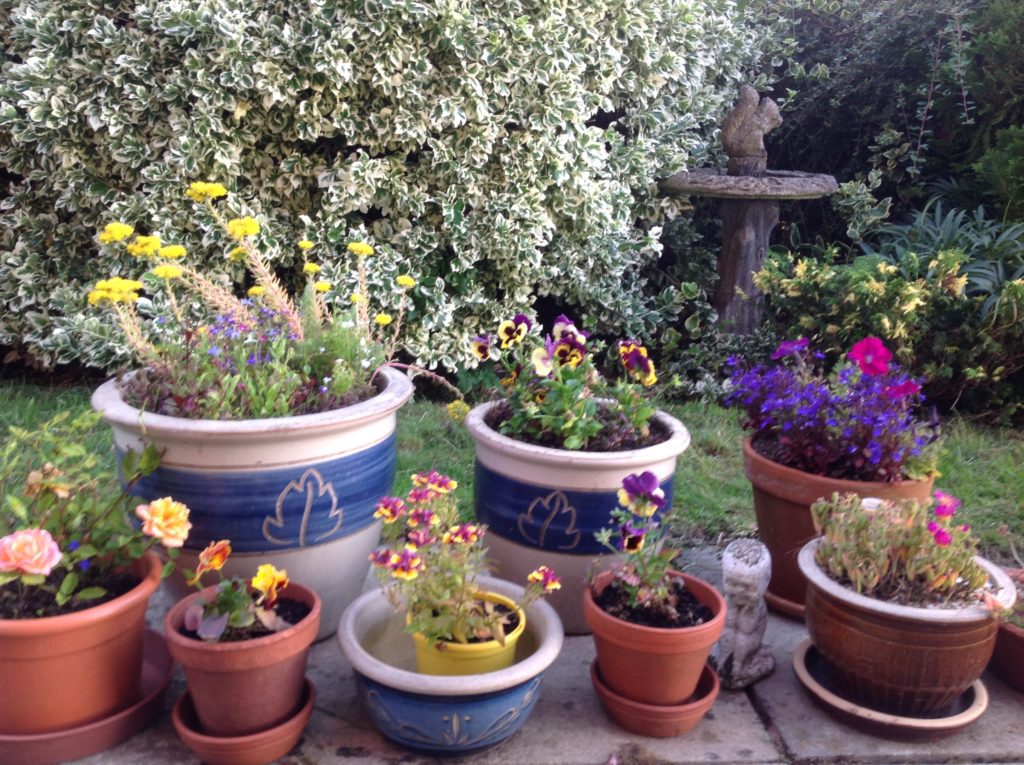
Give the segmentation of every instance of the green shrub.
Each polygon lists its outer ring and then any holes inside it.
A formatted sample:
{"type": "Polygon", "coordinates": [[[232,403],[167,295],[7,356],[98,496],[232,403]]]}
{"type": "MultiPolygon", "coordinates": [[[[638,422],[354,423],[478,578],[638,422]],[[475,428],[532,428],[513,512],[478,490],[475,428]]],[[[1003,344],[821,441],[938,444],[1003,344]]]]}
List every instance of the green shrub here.
{"type": "Polygon", "coordinates": [[[982,183],[999,204],[1004,218],[1017,221],[1024,221],[1024,126],[1014,126],[1001,131],[997,135],[995,146],[987,151],[973,166],[982,183]]]}
{"type": "MultiPolygon", "coordinates": [[[[420,280],[403,338],[407,350],[422,363],[454,366],[463,358],[469,332],[530,306],[534,296],[555,296],[595,329],[631,333],[649,332],[680,310],[680,298],[670,290],[648,307],[644,271],[659,255],[660,218],[675,205],[659,199],[655,180],[684,166],[707,142],[742,81],[764,82],[756,73],[788,44],[776,33],[785,27],[769,2],[597,0],[573,7],[517,0],[454,4],[391,0],[349,1],[138,0],[0,0],[0,34],[7,56],[0,81],[0,172],[11,180],[0,214],[0,343],[26,348],[43,363],[77,361],[104,366],[124,360],[109,319],[84,312],[84,286],[112,273],[133,276],[136,264],[99,255],[92,236],[99,225],[115,218],[159,232],[190,230],[182,245],[200,253],[200,234],[173,210],[188,180],[223,181],[256,216],[292,237],[334,243],[339,253],[352,238],[388,244],[397,256],[371,273],[371,290],[386,291],[399,272],[420,280]]],[[[213,259],[195,265],[240,282],[239,267],[213,259]]],[[[283,274],[296,266],[287,255],[275,264],[283,274]]]]}
{"type": "Polygon", "coordinates": [[[836,262],[836,249],[819,260],[774,251],[754,281],[767,295],[768,319],[791,339],[803,335],[834,358],[858,340],[870,335],[882,338],[903,367],[926,380],[925,392],[933,403],[987,414],[993,419],[1008,421],[1024,410],[1024,279],[1003,282],[994,305],[985,311],[986,298],[967,294],[969,258],[962,250],[948,249],[919,255],[904,249],[894,263],[878,255],[863,255],[846,264],[836,262]]]}

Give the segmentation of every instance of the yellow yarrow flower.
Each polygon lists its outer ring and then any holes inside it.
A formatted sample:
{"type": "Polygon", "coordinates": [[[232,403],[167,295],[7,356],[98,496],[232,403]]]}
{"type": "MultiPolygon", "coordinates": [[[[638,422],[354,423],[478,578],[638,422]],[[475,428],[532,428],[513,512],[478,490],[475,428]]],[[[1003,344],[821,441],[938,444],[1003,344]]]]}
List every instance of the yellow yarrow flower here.
{"type": "Polygon", "coordinates": [[[260,225],[258,221],[250,216],[240,218],[236,218],[228,221],[226,225],[228,235],[237,241],[241,241],[248,237],[254,236],[260,232],[260,225]]]}
{"type": "Polygon", "coordinates": [[[320,266],[316,264],[312,263],[306,263],[303,267],[303,271],[305,274],[314,275],[318,274],[322,270],[320,266]]]}
{"type": "Polygon", "coordinates": [[[161,279],[168,280],[179,278],[183,275],[183,270],[176,266],[168,264],[163,264],[152,269],[151,273],[155,276],[161,279]]]}
{"type": "Polygon", "coordinates": [[[349,297],[350,302],[353,304],[365,303],[365,297],[357,292],[352,292],[349,297]]]}
{"type": "Polygon", "coordinates": [[[322,281],[316,281],[314,284],[315,291],[323,293],[328,292],[332,288],[332,284],[330,282],[322,281]]]}
{"type": "Polygon", "coordinates": [[[364,242],[352,242],[347,245],[348,251],[357,256],[362,257],[373,255],[375,253],[375,249],[370,245],[364,242]]]}
{"type": "Polygon", "coordinates": [[[135,238],[126,248],[127,252],[136,257],[148,257],[157,253],[161,246],[161,241],[159,237],[154,235],[150,236],[140,235],[135,238]]]}
{"type": "Polygon", "coordinates": [[[139,281],[126,279],[118,277],[98,281],[93,290],[87,295],[89,305],[99,305],[105,302],[118,303],[132,303],[139,299],[137,292],[143,288],[143,284],[139,281]]]}
{"type": "Polygon", "coordinates": [[[134,228],[130,225],[119,222],[112,222],[107,224],[98,236],[98,241],[102,244],[106,244],[123,241],[129,237],[134,233],[134,228]]]}
{"type": "Polygon", "coordinates": [[[405,274],[397,276],[396,282],[399,287],[405,289],[409,289],[415,286],[417,282],[414,278],[405,274]]]}
{"type": "Polygon", "coordinates": [[[265,287],[256,285],[252,287],[247,291],[247,295],[251,297],[258,297],[264,295],[265,291],[265,287]]]}
{"type": "Polygon", "coordinates": [[[158,253],[160,257],[167,259],[180,259],[186,255],[186,249],[180,245],[169,245],[160,247],[158,253]]]}
{"type": "Polygon", "coordinates": [[[298,246],[301,250],[305,251],[309,251],[314,247],[314,243],[310,240],[305,239],[298,241],[298,246]]]}
{"type": "Polygon", "coordinates": [[[375,323],[380,326],[386,326],[392,323],[392,318],[389,314],[383,313],[378,313],[374,318],[375,323]]]}
{"type": "Polygon", "coordinates": [[[200,203],[213,199],[219,198],[227,195],[227,190],[221,183],[201,182],[192,182],[186,192],[186,195],[194,201],[200,203]]]}

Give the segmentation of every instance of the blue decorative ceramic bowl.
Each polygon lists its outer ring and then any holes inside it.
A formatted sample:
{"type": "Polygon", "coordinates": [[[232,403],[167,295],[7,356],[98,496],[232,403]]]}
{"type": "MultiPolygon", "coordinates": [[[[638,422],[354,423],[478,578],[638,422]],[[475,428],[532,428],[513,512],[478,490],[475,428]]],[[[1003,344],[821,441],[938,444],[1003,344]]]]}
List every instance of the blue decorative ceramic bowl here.
{"type": "MultiPolygon", "coordinates": [[[[365,594],[348,606],[339,625],[337,639],[343,655],[352,664],[363,705],[382,734],[403,747],[427,754],[449,756],[470,754],[498,744],[523,728],[541,690],[543,673],[559,654],[563,640],[563,629],[554,608],[540,600],[526,607],[526,632],[517,645],[516,662],[508,669],[475,675],[441,677],[416,673],[411,636],[404,632],[404,621],[376,591],[365,594]]],[[[480,580],[481,588],[517,599],[523,595],[522,588],[501,580],[485,577],[480,580]]]]}

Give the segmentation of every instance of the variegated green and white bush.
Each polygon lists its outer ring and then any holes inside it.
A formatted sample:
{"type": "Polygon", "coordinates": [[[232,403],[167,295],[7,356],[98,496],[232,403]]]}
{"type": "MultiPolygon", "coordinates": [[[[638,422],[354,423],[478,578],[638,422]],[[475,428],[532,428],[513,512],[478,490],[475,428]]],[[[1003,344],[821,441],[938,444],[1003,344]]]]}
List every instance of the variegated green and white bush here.
{"type": "MultiPolygon", "coordinates": [[[[643,271],[658,256],[660,223],[675,210],[656,193],[656,180],[701,156],[741,82],[754,79],[781,47],[768,3],[719,0],[358,0],[0,0],[0,36],[7,54],[0,81],[0,180],[9,175],[0,213],[0,342],[27,349],[46,364],[76,360],[105,367],[127,359],[110,318],[85,304],[86,286],[112,273],[135,275],[141,264],[99,255],[94,238],[97,227],[114,218],[178,241],[182,229],[193,262],[240,280],[220,249],[203,250],[181,193],[189,180],[221,180],[279,232],[320,242],[326,277],[345,289],[344,243],[356,236],[389,245],[395,256],[378,260],[372,279],[384,299],[396,274],[409,273],[420,279],[405,345],[423,363],[453,366],[465,360],[466,338],[543,295],[553,295],[594,327],[619,333],[650,331],[680,308],[684,298],[671,289],[645,298],[643,271]]],[[[291,271],[299,252],[285,242],[277,265],[291,271]]]]}

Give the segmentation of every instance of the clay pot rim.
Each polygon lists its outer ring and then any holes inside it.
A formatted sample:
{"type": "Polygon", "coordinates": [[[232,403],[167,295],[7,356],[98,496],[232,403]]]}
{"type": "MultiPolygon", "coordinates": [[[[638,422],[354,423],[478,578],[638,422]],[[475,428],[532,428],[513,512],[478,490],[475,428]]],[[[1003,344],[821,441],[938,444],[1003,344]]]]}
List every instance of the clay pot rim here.
{"type": "MultiPolygon", "coordinates": [[[[984,621],[995,618],[993,612],[980,605],[959,606],[952,608],[941,608],[895,604],[854,592],[835,581],[822,570],[815,558],[817,549],[822,541],[822,536],[805,543],[798,555],[798,565],[807,580],[820,590],[849,606],[891,617],[936,624],[965,623],[984,621]]],[[[1016,588],[1002,569],[984,558],[975,555],[974,561],[988,573],[991,581],[996,585],[995,596],[1003,607],[1009,608],[1016,601],[1016,588]]]]}
{"type": "Polygon", "coordinates": [[[500,402],[492,401],[475,406],[465,418],[465,425],[475,442],[488,445],[499,452],[515,454],[517,459],[547,465],[555,465],[579,468],[609,469],[619,467],[628,468],[635,465],[676,457],[687,449],[691,440],[689,431],[678,419],[659,409],[652,418],[668,430],[669,438],[661,442],[637,449],[608,452],[594,452],[571,450],[541,446],[514,439],[496,431],[485,423],[486,415],[500,402]]]}
{"type": "Polygon", "coordinates": [[[717,588],[706,581],[695,576],[673,569],[669,571],[675,578],[681,578],[688,590],[693,582],[704,587],[714,596],[713,602],[709,603],[697,598],[715,613],[712,619],[705,623],[688,627],[653,627],[637,624],[615,617],[599,607],[593,597],[593,590],[596,586],[599,592],[608,584],[614,572],[613,569],[598,573],[589,584],[584,587],[584,615],[593,614],[600,620],[612,624],[628,625],[629,629],[637,632],[639,640],[674,638],[683,634],[695,636],[705,632],[720,631],[724,626],[727,608],[725,600],[717,588]]]}
{"type": "Polygon", "coordinates": [[[871,496],[871,491],[883,492],[902,485],[922,483],[933,479],[933,477],[918,479],[905,478],[898,481],[887,482],[879,481],[864,481],[848,479],[833,478],[827,475],[806,472],[769,459],[752,447],[753,436],[748,436],[743,440],[742,445],[746,475],[753,484],[755,479],[750,475],[750,466],[755,465],[762,466],[767,465],[782,474],[782,479],[786,481],[809,483],[820,482],[827,482],[829,486],[829,493],[854,493],[864,496],[871,496]]]}
{"type": "Polygon", "coordinates": [[[104,620],[117,613],[132,607],[141,600],[147,600],[155,591],[161,582],[163,564],[154,551],[148,551],[136,562],[144,562],[147,567],[140,582],[126,593],[102,604],[75,612],[53,616],[23,619],[0,619],[0,629],[6,636],[14,638],[41,635],[72,630],[80,623],[104,620]]]}
{"type": "Polygon", "coordinates": [[[181,599],[166,613],[163,624],[165,638],[169,644],[189,651],[197,651],[210,652],[221,655],[269,649],[279,643],[289,641],[298,631],[308,629],[312,622],[319,622],[322,605],[322,601],[315,591],[296,582],[290,582],[287,588],[282,589],[282,595],[287,597],[288,590],[292,588],[305,596],[305,601],[311,603],[311,611],[304,619],[286,629],[267,635],[251,639],[225,642],[201,640],[184,635],[179,632],[185,610],[199,597],[212,595],[217,586],[213,585],[204,588],[181,599]]]}
{"type": "MultiPolygon", "coordinates": [[[[296,726],[303,717],[307,718],[311,715],[317,695],[315,686],[309,678],[304,677],[302,694],[305,701],[295,715],[275,726],[256,733],[233,736],[217,736],[201,732],[186,724],[182,712],[185,703],[193,704],[189,691],[185,691],[174,704],[171,715],[175,730],[185,743],[193,741],[209,748],[226,749],[233,749],[243,746],[250,748],[254,746],[262,746],[276,738],[280,737],[296,726]]],[[[300,730],[306,728],[303,722],[300,730]]]]}
{"type": "Polygon", "coordinates": [[[710,709],[720,692],[720,680],[717,674],[709,664],[705,663],[697,683],[697,690],[705,683],[710,682],[711,686],[706,693],[698,698],[696,690],[690,700],[681,704],[665,705],[650,704],[633,700],[617,693],[608,686],[600,675],[599,661],[595,658],[591,663],[590,672],[592,683],[599,696],[609,699],[616,705],[625,709],[632,714],[642,715],[653,720],[668,719],[691,714],[704,709],[710,709]]]}
{"type": "MultiPolygon", "coordinates": [[[[535,678],[547,669],[560,653],[564,638],[561,622],[553,607],[542,599],[525,606],[527,630],[535,632],[538,644],[535,651],[524,659],[505,669],[491,672],[459,676],[431,676],[395,667],[371,655],[359,642],[366,632],[356,634],[357,618],[364,613],[375,619],[394,618],[394,611],[378,589],[361,594],[343,613],[336,635],[340,650],[356,672],[396,691],[429,696],[468,696],[507,690],[535,678]]],[[[524,588],[507,581],[491,577],[479,577],[480,589],[496,592],[518,601],[524,594],[524,588]]]]}
{"type": "Polygon", "coordinates": [[[326,412],[271,418],[229,420],[191,419],[146,412],[133,407],[124,401],[117,387],[117,379],[112,379],[101,385],[91,396],[92,409],[101,412],[106,423],[162,436],[203,434],[211,437],[262,436],[267,440],[279,439],[283,435],[301,434],[306,436],[312,431],[354,426],[379,419],[382,415],[397,411],[414,394],[414,387],[407,376],[391,368],[384,367],[378,372],[386,383],[379,394],[359,403],[326,412]]]}

